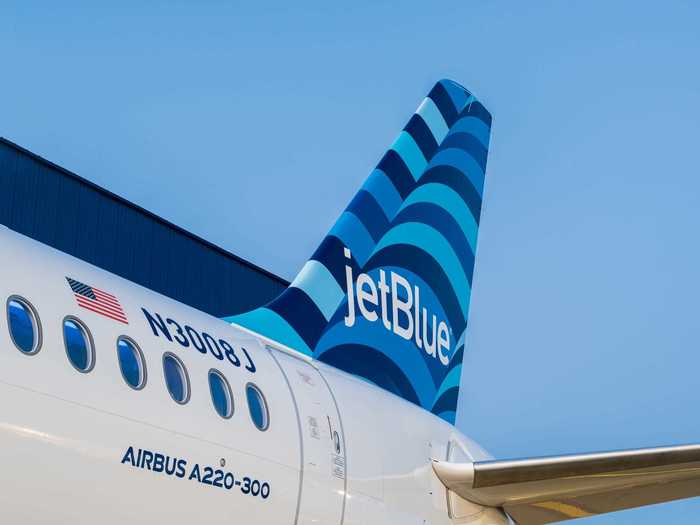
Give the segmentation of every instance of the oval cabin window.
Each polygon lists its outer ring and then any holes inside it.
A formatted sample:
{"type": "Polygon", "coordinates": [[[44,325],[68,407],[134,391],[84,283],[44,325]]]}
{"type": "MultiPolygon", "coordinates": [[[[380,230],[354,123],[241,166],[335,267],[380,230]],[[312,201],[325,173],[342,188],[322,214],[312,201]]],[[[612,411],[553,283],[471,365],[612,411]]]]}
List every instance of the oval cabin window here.
{"type": "Polygon", "coordinates": [[[82,322],[75,318],[69,317],[64,320],[63,327],[64,340],[67,356],[72,365],[79,371],[84,373],[91,371],[94,366],[95,360],[94,348],[91,335],[86,327],[82,322]]]}
{"type": "Polygon", "coordinates": [[[22,352],[26,354],[33,354],[39,351],[41,341],[40,328],[38,318],[32,306],[25,300],[19,297],[13,296],[8,299],[7,306],[7,316],[9,329],[11,338],[15,346],[22,352]]]}
{"type": "Polygon", "coordinates": [[[269,426],[269,414],[266,401],[261,391],[256,385],[249,383],[246,387],[246,395],[250,416],[255,426],[262,431],[266,430],[269,426]]]}
{"type": "Polygon", "coordinates": [[[141,351],[134,341],[125,337],[119,337],[117,344],[118,359],[122,375],[126,383],[131,387],[137,390],[142,389],[146,382],[146,372],[144,359],[141,351]]]}
{"type": "Polygon", "coordinates": [[[231,390],[226,378],[218,371],[213,369],[209,371],[209,384],[212,401],[216,412],[223,418],[230,418],[233,413],[233,406],[231,390]]]}
{"type": "Polygon", "coordinates": [[[166,385],[169,392],[174,401],[180,404],[185,404],[189,400],[190,392],[189,380],[183,364],[174,354],[166,353],[163,358],[163,366],[166,385]]]}

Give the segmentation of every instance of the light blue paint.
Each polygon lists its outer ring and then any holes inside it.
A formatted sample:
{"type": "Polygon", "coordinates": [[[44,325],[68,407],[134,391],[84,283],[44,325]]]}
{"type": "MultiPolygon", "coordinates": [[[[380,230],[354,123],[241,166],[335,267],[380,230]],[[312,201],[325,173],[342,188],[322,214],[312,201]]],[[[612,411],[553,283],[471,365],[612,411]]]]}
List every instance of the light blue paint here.
{"type": "Polygon", "coordinates": [[[457,340],[454,347],[456,349],[465,344],[465,339],[469,326],[469,322],[467,322],[467,325],[460,335],[457,339],[457,340]]]}
{"type": "Polygon", "coordinates": [[[363,186],[365,190],[371,193],[383,211],[386,217],[390,220],[394,217],[401,204],[402,200],[400,195],[391,181],[385,173],[379,169],[375,169],[363,186]]]}
{"type": "Polygon", "coordinates": [[[438,400],[441,395],[450,388],[458,385],[461,379],[462,365],[458,365],[451,369],[449,373],[445,377],[443,381],[435,395],[434,402],[438,400]]]}
{"type": "Polygon", "coordinates": [[[374,241],[370,234],[358,217],[351,212],[345,211],[338,220],[329,233],[335,236],[343,242],[351,251],[356,260],[362,264],[366,261],[374,246],[374,241]]]}
{"type": "Polygon", "coordinates": [[[484,174],[483,170],[470,154],[461,149],[455,148],[448,148],[440,151],[434,155],[429,164],[429,168],[443,165],[454,166],[465,174],[471,182],[479,195],[483,195],[484,174]]]}
{"type": "Polygon", "coordinates": [[[424,100],[419,107],[417,111],[430,130],[438,145],[441,143],[447,134],[449,129],[442,115],[432,99],[427,97],[424,100]]]}
{"type": "Polygon", "coordinates": [[[478,225],[469,208],[462,199],[459,194],[449,187],[441,183],[429,183],[417,187],[407,198],[404,202],[401,209],[416,203],[431,203],[441,207],[454,218],[462,230],[466,238],[473,253],[475,253],[478,233],[478,225]]]}
{"type": "Polygon", "coordinates": [[[413,138],[409,133],[402,131],[390,148],[397,152],[408,168],[414,180],[418,178],[428,164],[420,149],[413,138]]]}
{"type": "Polygon", "coordinates": [[[290,286],[298,288],[304,291],[312,300],[323,314],[326,320],[330,319],[345,295],[344,291],[340,287],[332,275],[323,264],[315,260],[309,260],[302,269],[290,286]]]}
{"type": "Polygon", "coordinates": [[[234,323],[261,334],[268,338],[278,342],[306,355],[312,355],[311,349],[306,344],[300,336],[290,327],[288,323],[275,312],[266,308],[260,308],[244,314],[225,318],[224,320],[230,323],[234,323]]]}
{"type": "MultiPolygon", "coordinates": [[[[408,222],[396,225],[381,238],[374,251],[374,254],[389,246],[401,244],[416,246],[432,256],[441,266],[445,272],[457,297],[465,318],[468,311],[467,298],[471,290],[467,277],[457,255],[448,242],[437,230],[423,223],[408,222]]],[[[396,265],[401,265],[399,260],[396,265]]]]}

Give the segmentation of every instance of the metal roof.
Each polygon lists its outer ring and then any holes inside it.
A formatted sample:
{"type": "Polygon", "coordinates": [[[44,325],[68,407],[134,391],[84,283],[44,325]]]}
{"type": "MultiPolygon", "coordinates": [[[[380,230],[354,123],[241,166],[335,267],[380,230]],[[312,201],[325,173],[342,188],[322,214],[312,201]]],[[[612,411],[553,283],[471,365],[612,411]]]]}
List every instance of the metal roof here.
{"type": "Polygon", "coordinates": [[[264,304],[288,286],[288,281],[166,220],[151,212],[0,136],[0,222],[17,231],[154,290],[218,316],[231,315],[264,304]],[[94,217],[93,222],[83,220],[85,216],[94,217]]]}

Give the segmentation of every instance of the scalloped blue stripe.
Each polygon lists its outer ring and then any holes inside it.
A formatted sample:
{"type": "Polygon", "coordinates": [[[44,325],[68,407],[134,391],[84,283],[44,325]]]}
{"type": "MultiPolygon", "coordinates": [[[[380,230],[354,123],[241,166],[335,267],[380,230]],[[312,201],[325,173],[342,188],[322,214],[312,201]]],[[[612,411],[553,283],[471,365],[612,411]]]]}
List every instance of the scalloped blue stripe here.
{"type": "Polygon", "coordinates": [[[474,158],[462,149],[454,148],[448,148],[438,152],[432,159],[428,166],[429,168],[442,165],[452,166],[458,169],[467,176],[481,197],[483,193],[484,172],[474,158]]]}
{"type": "Polygon", "coordinates": [[[334,236],[341,240],[351,251],[356,260],[362,265],[368,258],[375,244],[374,240],[360,219],[351,212],[345,211],[334,225],[329,234],[334,236]]]}
{"type": "Polygon", "coordinates": [[[304,291],[319,309],[327,321],[329,320],[341,302],[345,294],[328,269],[320,262],[312,259],[307,262],[289,287],[295,287],[304,291]]]}
{"type": "Polygon", "coordinates": [[[316,352],[314,357],[321,359],[326,351],[336,346],[344,344],[362,344],[372,347],[378,352],[390,358],[407,377],[419,398],[423,407],[431,407],[435,396],[436,386],[425,363],[422,352],[414,346],[412,341],[397,340],[397,336],[391,331],[386,330],[380,322],[371,323],[358,319],[358,323],[352,329],[348,329],[342,322],[335,325],[325,332],[318,344],[316,352]],[[403,348],[396,345],[409,345],[414,351],[395,351],[403,348]]]}
{"type": "Polygon", "coordinates": [[[421,104],[416,112],[424,121],[430,130],[437,143],[440,144],[448,133],[449,129],[439,109],[431,98],[427,97],[421,104]]]}
{"type": "Polygon", "coordinates": [[[451,410],[447,411],[444,411],[436,415],[447,422],[454,425],[456,420],[456,412],[451,410]]]}
{"type": "MultiPolygon", "coordinates": [[[[470,284],[458,257],[447,240],[435,229],[423,223],[407,222],[393,227],[379,242],[374,251],[374,254],[385,248],[399,244],[415,246],[430,255],[444,270],[456,295],[465,318],[469,307],[467,299],[471,290],[470,284]]],[[[396,264],[400,267],[400,260],[396,264]]]]}
{"type": "Polygon", "coordinates": [[[427,165],[427,161],[419,147],[412,136],[407,131],[402,131],[394,142],[390,148],[398,154],[407,166],[414,180],[416,181],[427,165]]]}
{"type": "Polygon", "coordinates": [[[470,101],[475,100],[471,93],[464,88],[464,87],[453,81],[448,79],[444,79],[439,81],[445,89],[452,100],[458,112],[461,112],[463,109],[470,101]]]}
{"type": "Polygon", "coordinates": [[[410,205],[421,202],[431,203],[439,206],[455,218],[466,238],[473,254],[476,252],[476,248],[478,232],[478,225],[470,209],[458,193],[445,184],[437,183],[430,183],[417,187],[406,199],[400,209],[403,209],[410,205]]]}
{"type": "Polygon", "coordinates": [[[468,116],[461,119],[456,123],[453,126],[448,133],[448,135],[459,133],[467,133],[472,135],[479,140],[484,147],[488,149],[490,138],[490,127],[479,118],[472,116],[468,116]]]}
{"type": "Polygon", "coordinates": [[[387,175],[381,169],[374,169],[370,176],[362,188],[370,193],[375,199],[388,219],[392,219],[401,205],[402,200],[401,196],[387,175]]]}
{"type": "Polygon", "coordinates": [[[311,356],[312,352],[306,343],[288,323],[285,319],[280,316],[275,312],[265,307],[262,307],[243,314],[224,318],[224,320],[230,323],[235,323],[255,332],[262,334],[266,337],[307,355],[311,356]]]}
{"type": "Polygon", "coordinates": [[[450,371],[445,377],[442,383],[436,393],[434,399],[433,404],[439,399],[442,394],[450,388],[460,385],[462,366],[461,364],[450,370],[450,371]]]}

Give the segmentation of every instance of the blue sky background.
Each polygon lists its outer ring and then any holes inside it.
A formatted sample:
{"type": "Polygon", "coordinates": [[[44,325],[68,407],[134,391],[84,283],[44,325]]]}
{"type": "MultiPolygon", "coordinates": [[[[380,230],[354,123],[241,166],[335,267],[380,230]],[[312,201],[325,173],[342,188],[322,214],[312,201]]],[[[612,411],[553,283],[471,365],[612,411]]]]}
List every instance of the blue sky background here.
{"type": "MultiPolygon", "coordinates": [[[[495,115],[476,270],[459,425],[499,458],[695,442],[700,442],[698,332],[700,192],[700,7],[696,2],[588,1],[400,3],[360,0],[344,3],[121,2],[118,8],[95,7],[93,2],[3,2],[0,8],[0,134],[220,245],[290,279],[319,242],[436,79],[449,76],[472,89],[495,115]]],[[[693,500],[589,519],[590,524],[697,523],[700,503],[693,500]]]]}

